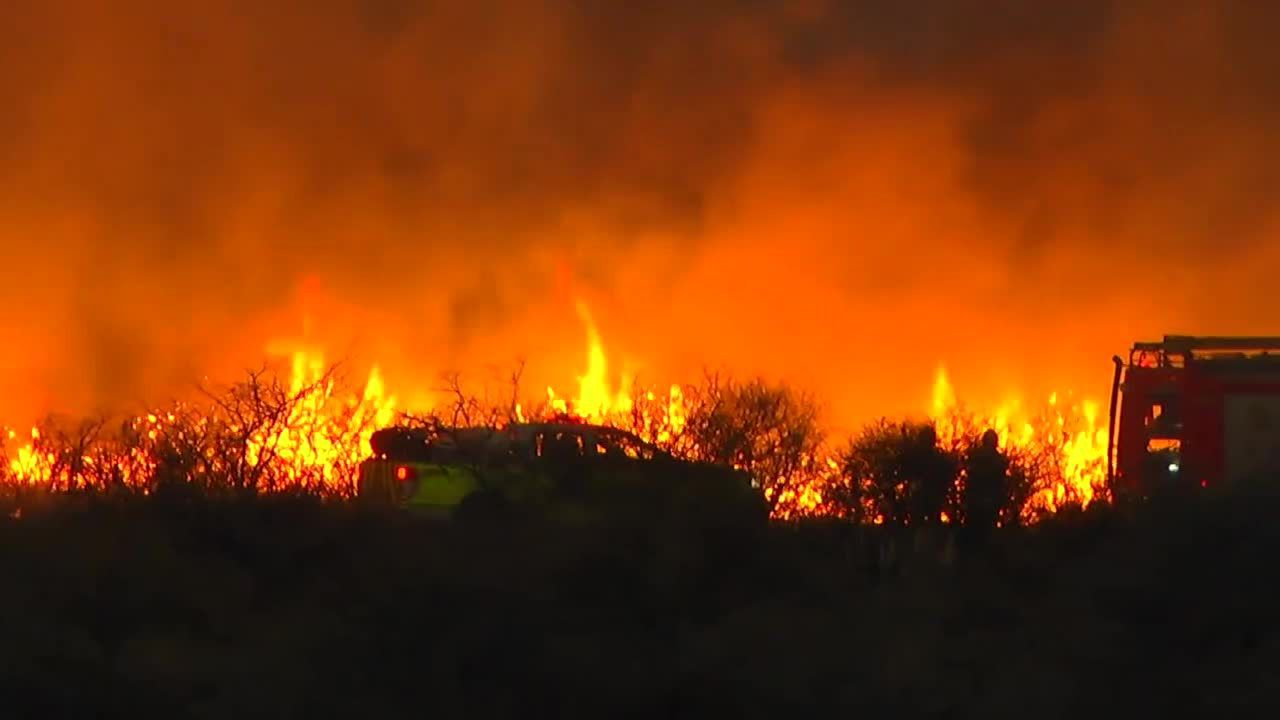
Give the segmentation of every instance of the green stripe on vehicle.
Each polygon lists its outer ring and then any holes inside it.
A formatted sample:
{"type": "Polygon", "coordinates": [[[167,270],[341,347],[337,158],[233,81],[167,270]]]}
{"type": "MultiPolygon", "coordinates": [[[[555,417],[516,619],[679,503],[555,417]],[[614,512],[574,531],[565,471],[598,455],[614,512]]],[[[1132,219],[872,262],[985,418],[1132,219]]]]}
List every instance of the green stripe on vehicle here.
{"type": "Polygon", "coordinates": [[[414,465],[417,475],[416,491],[408,500],[408,505],[443,506],[453,506],[459,504],[465,496],[479,489],[479,480],[474,472],[465,467],[438,465],[414,465]]]}

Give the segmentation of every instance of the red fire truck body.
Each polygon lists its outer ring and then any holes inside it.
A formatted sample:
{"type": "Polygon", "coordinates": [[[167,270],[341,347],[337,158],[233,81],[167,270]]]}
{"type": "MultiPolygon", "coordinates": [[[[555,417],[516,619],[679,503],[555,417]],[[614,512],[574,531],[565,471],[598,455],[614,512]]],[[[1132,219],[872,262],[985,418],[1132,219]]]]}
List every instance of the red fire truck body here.
{"type": "Polygon", "coordinates": [[[1212,337],[1166,336],[1163,341],[1134,343],[1127,363],[1117,356],[1111,401],[1109,473],[1116,492],[1134,491],[1144,495],[1160,485],[1202,487],[1268,476],[1280,481],[1280,337],[1212,337]]]}

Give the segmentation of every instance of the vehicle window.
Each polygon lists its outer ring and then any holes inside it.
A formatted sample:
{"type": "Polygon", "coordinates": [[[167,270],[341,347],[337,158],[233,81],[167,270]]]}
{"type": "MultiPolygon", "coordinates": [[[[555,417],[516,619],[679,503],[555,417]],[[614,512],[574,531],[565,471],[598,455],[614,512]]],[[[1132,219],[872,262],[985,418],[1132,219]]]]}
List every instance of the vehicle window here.
{"type": "Polygon", "coordinates": [[[542,432],[536,434],[534,440],[536,456],[551,459],[564,459],[576,457],[582,457],[585,453],[586,445],[582,436],[576,433],[560,431],[542,432]]]}
{"type": "Polygon", "coordinates": [[[618,434],[610,437],[609,442],[620,455],[633,459],[646,460],[653,460],[654,454],[653,449],[636,438],[625,434],[618,434]]]}
{"type": "Polygon", "coordinates": [[[598,438],[593,443],[593,448],[591,454],[598,456],[612,458],[617,458],[626,456],[622,447],[620,446],[610,438],[598,438]]]}
{"type": "Polygon", "coordinates": [[[1161,438],[1170,438],[1177,437],[1181,428],[1181,420],[1177,401],[1173,398],[1164,398],[1152,404],[1146,422],[1148,431],[1152,437],[1161,438]]]}

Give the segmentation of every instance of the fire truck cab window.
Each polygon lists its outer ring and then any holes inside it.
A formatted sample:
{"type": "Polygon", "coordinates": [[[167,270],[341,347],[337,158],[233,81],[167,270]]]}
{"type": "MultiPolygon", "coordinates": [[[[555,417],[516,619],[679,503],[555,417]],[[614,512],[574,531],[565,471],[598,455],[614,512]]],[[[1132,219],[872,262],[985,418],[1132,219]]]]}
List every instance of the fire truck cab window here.
{"type": "Polygon", "coordinates": [[[1152,403],[1146,423],[1149,434],[1152,438],[1175,438],[1181,435],[1181,422],[1178,411],[1178,405],[1175,398],[1163,398],[1152,403]]]}

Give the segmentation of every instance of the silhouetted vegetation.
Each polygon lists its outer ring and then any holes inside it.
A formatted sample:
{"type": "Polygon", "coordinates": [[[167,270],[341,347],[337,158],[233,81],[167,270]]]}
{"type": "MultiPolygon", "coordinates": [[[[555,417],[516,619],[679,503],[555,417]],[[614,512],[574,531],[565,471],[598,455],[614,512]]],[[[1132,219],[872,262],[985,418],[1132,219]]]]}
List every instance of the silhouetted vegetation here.
{"type": "Polygon", "coordinates": [[[878,551],[891,528],[816,521],[777,525],[755,543],[646,524],[574,525],[524,518],[501,524],[447,525],[279,493],[250,498],[159,493],[147,497],[70,493],[26,505],[19,518],[0,517],[0,666],[0,694],[11,717],[177,713],[181,717],[555,717],[860,716],[1069,717],[1108,712],[1255,717],[1274,706],[1280,643],[1272,617],[1280,592],[1269,571],[1280,544],[1276,498],[1207,497],[1195,504],[1171,501],[1137,514],[1099,508],[1004,532],[981,554],[918,555],[906,544],[889,566],[878,551]]]}
{"type": "Polygon", "coordinates": [[[692,387],[686,394],[687,414],[683,431],[671,442],[671,449],[678,455],[692,459],[740,467],[753,475],[770,498],[777,498],[783,489],[807,482],[825,439],[819,423],[819,409],[814,399],[785,385],[758,380],[739,382],[712,374],[707,376],[703,384],[692,387]]]}

